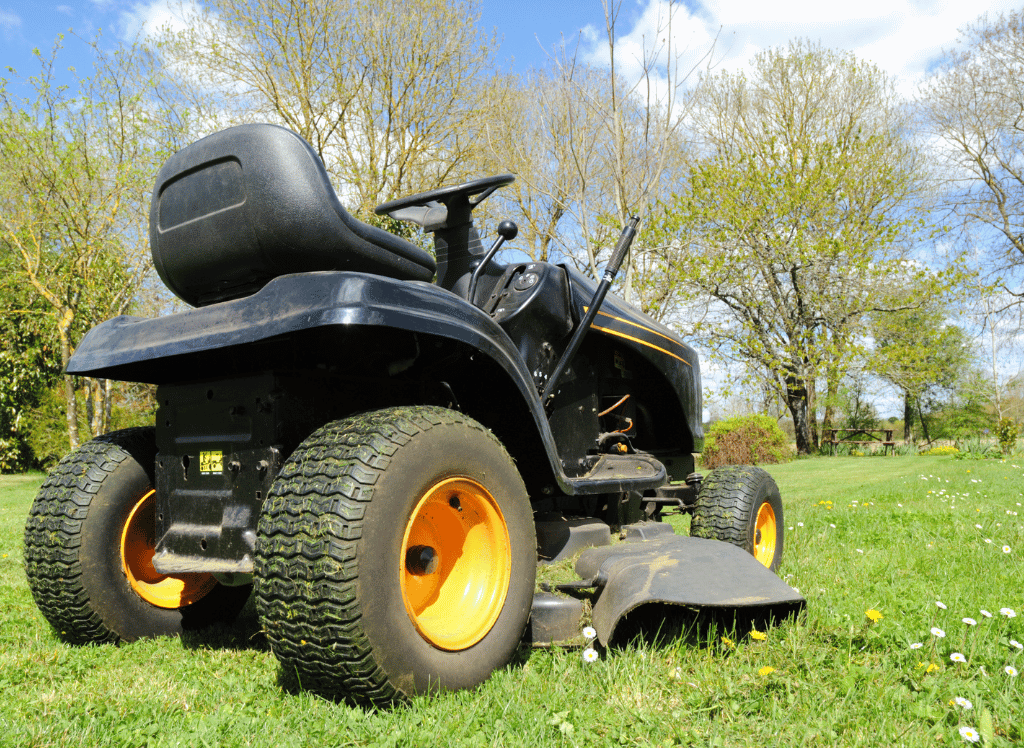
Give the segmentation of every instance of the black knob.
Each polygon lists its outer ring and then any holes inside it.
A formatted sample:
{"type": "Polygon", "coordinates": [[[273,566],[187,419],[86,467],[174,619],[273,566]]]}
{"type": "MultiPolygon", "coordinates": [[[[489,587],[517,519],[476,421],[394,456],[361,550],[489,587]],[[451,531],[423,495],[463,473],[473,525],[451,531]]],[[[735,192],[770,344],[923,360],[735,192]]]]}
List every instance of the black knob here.
{"type": "Polygon", "coordinates": [[[497,229],[499,235],[507,241],[514,239],[518,233],[518,227],[512,220],[505,220],[500,222],[497,229]]]}

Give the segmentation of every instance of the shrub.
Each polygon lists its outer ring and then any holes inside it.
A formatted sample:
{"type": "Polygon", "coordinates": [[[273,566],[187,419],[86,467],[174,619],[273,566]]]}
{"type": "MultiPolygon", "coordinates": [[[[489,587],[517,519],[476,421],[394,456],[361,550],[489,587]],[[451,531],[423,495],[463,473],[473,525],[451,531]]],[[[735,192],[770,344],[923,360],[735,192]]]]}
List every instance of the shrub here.
{"type": "Polygon", "coordinates": [[[1011,419],[1005,417],[1000,419],[996,428],[996,432],[1000,447],[1004,455],[1008,455],[1012,454],[1016,447],[1016,443],[1019,433],[1019,427],[1017,423],[1011,419]]]}
{"type": "Polygon", "coordinates": [[[702,458],[702,465],[709,470],[725,465],[748,464],[752,465],[781,463],[793,459],[785,434],[773,418],[761,414],[731,418],[712,424],[708,430],[706,443],[702,458]]]}

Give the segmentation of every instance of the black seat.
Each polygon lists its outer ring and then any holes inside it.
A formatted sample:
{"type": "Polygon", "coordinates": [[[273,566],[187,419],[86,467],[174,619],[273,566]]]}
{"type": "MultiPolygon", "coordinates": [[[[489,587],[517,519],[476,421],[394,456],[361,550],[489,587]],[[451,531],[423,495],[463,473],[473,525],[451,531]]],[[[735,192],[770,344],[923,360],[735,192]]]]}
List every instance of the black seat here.
{"type": "Polygon", "coordinates": [[[328,270],[344,270],[377,274],[401,280],[431,281],[437,266],[429,253],[405,240],[353,218],[341,204],[315,151],[296,133],[274,125],[254,124],[230,128],[207,137],[173,155],[159,172],[150,209],[150,244],[154,263],[162,280],[176,295],[195,307],[253,294],[274,278],[284,274],[328,270]]]}

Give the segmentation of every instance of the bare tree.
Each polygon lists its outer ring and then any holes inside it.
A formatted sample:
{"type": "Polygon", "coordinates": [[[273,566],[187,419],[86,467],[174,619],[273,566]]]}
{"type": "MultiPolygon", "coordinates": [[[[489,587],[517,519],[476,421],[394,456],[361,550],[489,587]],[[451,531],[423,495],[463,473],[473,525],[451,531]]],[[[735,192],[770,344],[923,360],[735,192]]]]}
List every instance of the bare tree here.
{"type": "Polygon", "coordinates": [[[205,113],[209,130],[230,122],[269,121],[291,128],[307,140],[320,155],[346,203],[362,216],[369,216],[374,205],[402,194],[425,190],[467,175],[479,149],[481,121],[486,117],[484,89],[491,75],[495,41],[478,29],[479,13],[475,0],[211,0],[196,14],[180,10],[185,28],[162,30],[161,47],[197,110],[205,113]]]}
{"type": "MultiPolygon", "coordinates": [[[[994,255],[986,258],[988,266],[997,275],[1024,266],[1024,163],[1020,160],[1024,147],[1024,12],[1017,11],[990,19],[985,15],[961,32],[959,47],[946,52],[934,76],[922,87],[920,99],[925,127],[940,140],[936,151],[941,175],[949,188],[947,199],[950,210],[970,225],[993,228],[1002,241],[996,243],[994,255]]],[[[1017,289],[1006,289],[1019,298],[1024,294],[1017,289]]]]}

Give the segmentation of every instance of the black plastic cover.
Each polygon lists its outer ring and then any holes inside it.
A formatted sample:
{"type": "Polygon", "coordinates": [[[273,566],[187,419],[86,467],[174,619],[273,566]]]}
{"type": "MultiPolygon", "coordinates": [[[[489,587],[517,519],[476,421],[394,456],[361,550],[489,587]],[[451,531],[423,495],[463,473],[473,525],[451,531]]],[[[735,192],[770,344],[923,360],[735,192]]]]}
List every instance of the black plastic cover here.
{"type": "Polygon", "coordinates": [[[204,138],[173,155],[159,172],[152,198],[150,214],[150,244],[155,267],[167,287],[192,306],[200,306],[253,294],[274,278],[284,274],[329,270],[344,270],[371,273],[401,280],[431,281],[436,269],[434,259],[424,250],[396,236],[354,219],[342,206],[317,155],[306,142],[291,130],[268,124],[252,124],[230,128],[204,138]]]}

